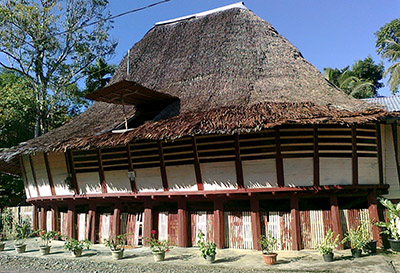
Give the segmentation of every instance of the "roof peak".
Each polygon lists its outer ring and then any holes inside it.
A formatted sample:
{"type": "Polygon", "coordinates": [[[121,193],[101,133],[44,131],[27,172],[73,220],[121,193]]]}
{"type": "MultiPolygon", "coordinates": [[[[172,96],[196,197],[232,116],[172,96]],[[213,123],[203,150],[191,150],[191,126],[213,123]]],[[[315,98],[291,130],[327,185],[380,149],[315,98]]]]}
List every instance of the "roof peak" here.
{"type": "Polygon", "coordinates": [[[156,21],[155,26],[163,25],[168,24],[179,22],[185,20],[201,17],[211,14],[231,9],[236,8],[244,9],[248,10],[248,8],[243,4],[245,3],[241,1],[236,3],[217,8],[198,13],[193,14],[180,17],[168,20],[157,22],[156,21]]]}

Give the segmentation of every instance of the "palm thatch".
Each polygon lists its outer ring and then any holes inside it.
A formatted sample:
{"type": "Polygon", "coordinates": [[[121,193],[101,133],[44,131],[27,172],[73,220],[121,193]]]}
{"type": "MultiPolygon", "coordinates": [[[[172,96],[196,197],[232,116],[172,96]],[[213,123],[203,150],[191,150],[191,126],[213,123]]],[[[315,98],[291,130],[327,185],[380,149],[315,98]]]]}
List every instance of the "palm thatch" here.
{"type": "MultiPolygon", "coordinates": [[[[312,124],[326,123],[347,124],[359,124],[383,119],[389,113],[366,102],[352,98],[326,80],[318,70],[303,58],[299,50],[283,37],[269,24],[247,9],[234,8],[200,17],[192,17],[185,20],[155,26],[137,43],[123,59],[110,83],[111,86],[125,80],[137,83],[147,88],[179,98],[179,103],[174,102],[158,115],[129,132],[117,134],[110,132],[125,122],[121,105],[97,102],[83,114],[73,119],[66,124],[36,139],[31,140],[0,155],[0,159],[9,159],[18,153],[98,147],[110,147],[124,144],[137,139],[175,139],[186,135],[238,133],[256,131],[287,123],[312,124]]],[[[131,105],[127,110],[128,118],[142,115],[131,105]]]]}

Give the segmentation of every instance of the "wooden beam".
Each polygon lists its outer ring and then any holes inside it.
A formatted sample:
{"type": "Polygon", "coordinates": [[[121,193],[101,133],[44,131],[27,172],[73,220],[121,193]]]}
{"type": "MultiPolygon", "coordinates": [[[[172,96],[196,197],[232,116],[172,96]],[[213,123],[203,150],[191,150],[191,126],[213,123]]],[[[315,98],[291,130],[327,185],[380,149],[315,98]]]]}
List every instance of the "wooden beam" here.
{"type": "Polygon", "coordinates": [[[70,203],[68,204],[67,215],[67,236],[77,239],[76,237],[77,234],[75,226],[76,222],[75,204],[74,203],[70,203]]]}
{"type": "Polygon", "coordinates": [[[73,159],[72,152],[71,150],[67,150],[65,155],[66,157],[66,161],[69,173],[71,176],[71,185],[74,192],[74,194],[78,195],[79,193],[75,168],[73,159]]]}
{"type": "Polygon", "coordinates": [[[23,176],[24,187],[27,189],[27,193],[29,196],[29,198],[33,198],[32,197],[29,186],[29,182],[26,172],[25,165],[23,160],[23,156],[21,154],[20,159],[20,163],[23,176]]]}
{"type": "Polygon", "coordinates": [[[148,243],[146,243],[146,239],[152,238],[151,237],[151,232],[153,229],[152,209],[152,200],[149,198],[144,201],[144,207],[143,226],[142,232],[143,236],[143,245],[148,245],[148,243]]]}
{"type": "Polygon", "coordinates": [[[258,243],[261,233],[261,221],[260,216],[259,199],[255,198],[251,198],[250,200],[251,218],[252,231],[253,247],[254,250],[261,250],[261,248],[259,244],[258,243]]]}
{"type": "Polygon", "coordinates": [[[320,185],[320,168],[319,155],[318,136],[318,129],[316,125],[314,125],[313,128],[313,184],[315,187],[319,187],[320,185]]]}
{"type": "MultiPolygon", "coordinates": [[[[330,196],[331,214],[332,221],[333,231],[336,237],[338,233],[340,236],[340,240],[344,239],[343,238],[343,234],[341,226],[340,215],[337,197],[336,195],[332,195],[330,196]]],[[[338,247],[338,249],[343,249],[343,245],[341,243],[338,247]]]]}
{"type": "Polygon", "coordinates": [[[42,196],[40,194],[40,193],[37,181],[37,179],[34,166],[33,163],[32,156],[30,155],[28,155],[29,159],[29,161],[31,169],[34,182],[38,197],[42,196]]]}
{"type": "Polygon", "coordinates": [[[376,124],[376,131],[378,156],[378,160],[379,176],[379,184],[383,184],[383,179],[384,181],[383,174],[383,157],[382,142],[381,137],[382,139],[381,132],[381,125],[378,121],[376,124]]]}
{"type": "Polygon", "coordinates": [[[396,166],[398,177],[398,181],[400,186],[400,168],[399,163],[400,165],[399,154],[399,131],[398,120],[395,120],[393,124],[392,122],[392,133],[394,142],[396,166]]]}
{"type": "Polygon", "coordinates": [[[37,230],[38,228],[38,209],[36,205],[33,205],[32,212],[32,228],[33,230],[37,230]]]}
{"type": "MultiPolygon", "coordinates": [[[[133,167],[131,153],[130,145],[128,142],[127,147],[128,164],[128,169],[129,171],[133,171],[133,167]]],[[[130,181],[131,188],[132,192],[136,193],[137,192],[137,188],[135,179],[129,179],[130,181]]]]}
{"type": "Polygon", "coordinates": [[[112,231],[114,236],[116,236],[120,235],[121,215],[121,204],[120,202],[116,202],[115,205],[113,215],[113,226],[112,231]]]}
{"type": "Polygon", "coordinates": [[[358,185],[358,165],[357,146],[357,135],[356,128],[353,124],[351,127],[352,133],[352,184],[354,185],[358,185]]]}
{"type": "Polygon", "coordinates": [[[240,151],[239,135],[238,134],[234,134],[234,138],[235,154],[235,165],[236,175],[238,187],[240,189],[244,188],[244,184],[243,171],[241,158],[240,151]]]}
{"type": "Polygon", "coordinates": [[[160,165],[160,169],[161,175],[164,191],[169,191],[169,189],[167,177],[165,164],[163,150],[162,144],[160,140],[157,141],[157,142],[159,154],[160,165]]]}
{"type": "Polygon", "coordinates": [[[223,199],[219,198],[214,200],[214,228],[214,241],[216,244],[218,249],[219,248],[224,248],[224,216],[223,199]]]}
{"type": "Polygon", "coordinates": [[[184,199],[179,199],[178,202],[178,247],[187,247],[188,245],[188,223],[187,216],[188,218],[187,209],[186,200],[184,199]]]}
{"type": "Polygon", "coordinates": [[[93,244],[96,243],[96,226],[97,228],[96,221],[96,203],[92,201],[89,205],[89,220],[88,224],[89,232],[89,239],[93,244]]]}
{"type": "Polygon", "coordinates": [[[51,207],[52,221],[52,231],[58,231],[58,209],[56,205],[57,204],[53,204],[51,207]]]}
{"type": "Polygon", "coordinates": [[[101,190],[103,194],[106,193],[107,193],[107,186],[105,178],[103,166],[101,154],[101,149],[99,148],[97,148],[97,152],[98,168],[100,182],[101,186],[101,190]]]}
{"type": "Polygon", "coordinates": [[[52,196],[54,196],[56,195],[55,191],[54,184],[51,171],[50,165],[48,160],[48,156],[46,152],[43,152],[44,159],[47,175],[51,191],[52,196]]]}
{"type": "Polygon", "coordinates": [[[376,193],[376,190],[373,190],[369,193],[368,198],[368,205],[369,217],[370,221],[372,224],[372,231],[373,239],[378,241],[377,242],[378,246],[382,247],[383,246],[382,239],[380,235],[380,229],[374,223],[379,222],[378,205],[376,193]]]}
{"type": "Polygon", "coordinates": [[[280,187],[284,187],[284,176],[283,161],[281,151],[280,132],[279,127],[275,127],[275,132],[276,152],[276,166],[277,178],[278,186],[280,187]]]}
{"type": "Polygon", "coordinates": [[[291,195],[290,199],[291,213],[290,231],[291,235],[292,245],[292,250],[299,250],[302,248],[301,245],[301,240],[300,221],[299,204],[299,200],[297,195],[291,195]]]}
{"type": "Polygon", "coordinates": [[[39,229],[47,231],[47,226],[46,222],[47,218],[47,212],[45,208],[43,207],[41,207],[40,210],[40,216],[39,225],[39,229]]]}
{"type": "Polygon", "coordinates": [[[198,190],[200,191],[204,190],[204,187],[201,172],[200,164],[197,147],[196,138],[195,136],[192,136],[192,144],[194,156],[194,166],[196,178],[197,186],[198,190]]]}

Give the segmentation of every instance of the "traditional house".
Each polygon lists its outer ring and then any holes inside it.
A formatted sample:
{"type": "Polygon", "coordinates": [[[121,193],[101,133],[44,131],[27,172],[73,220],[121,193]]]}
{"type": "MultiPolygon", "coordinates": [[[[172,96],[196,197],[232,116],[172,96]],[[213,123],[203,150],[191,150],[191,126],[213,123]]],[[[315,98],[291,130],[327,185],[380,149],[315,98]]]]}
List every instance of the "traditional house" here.
{"type": "MultiPolygon", "coordinates": [[[[19,173],[24,177],[27,201],[35,206],[34,225],[44,228],[59,230],[68,235],[100,241],[111,234],[133,232],[131,243],[140,244],[142,238],[149,237],[152,229],[157,230],[160,239],[168,238],[179,247],[196,245],[196,233],[201,230],[220,247],[258,248],[257,237],[269,230],[279,239],[280,249],[314,248],[329,227],[340,234],[361,221],[378,219],[377,194],[399,200],[398,128],[395,115],[365,101],[351,98],[324,78],[319,71],[303,58],[300,51],[268,24],[240,3],[215,10],[158,23],[131,49],[123,59],[109,85],[88,95],[95,103],[86,111],[63,126],[2,153],[1,167],[3,171],[19,173]]],[[[371,237],[379,239],[378,228],[372,227],[371,237]]]]}

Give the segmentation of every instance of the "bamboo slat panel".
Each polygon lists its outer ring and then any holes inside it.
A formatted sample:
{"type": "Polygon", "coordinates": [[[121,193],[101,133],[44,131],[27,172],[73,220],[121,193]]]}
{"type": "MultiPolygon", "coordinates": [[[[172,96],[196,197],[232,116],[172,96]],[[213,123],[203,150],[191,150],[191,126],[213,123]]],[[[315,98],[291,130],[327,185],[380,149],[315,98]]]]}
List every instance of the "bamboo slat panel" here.
{"type": "Polygon", "coordinates": [[[321,243],[325,236],[325,234],[331,227],[332,229],[331,212],[328,210],[313,210],[311,211],[300,211],[300,218],[301,234],[302,244],[304,249],[316,249],[319,244],[321,243]]]}
{"type": "Polygon", "coordinates": [[[230,248],[247,249],[252,249],[252,232],[250,212],[224,212],[225,224],[225,246],[230,248]]]}
{"type": "MultiPolygon", "coordinates": [[[[369,230],[371,240],[372,238],[372,229],[369,217],[369,214],[368,209],[342,209],[344,210],[340,210],[340,218],[343,234],[346,234],[350,229],[354,229],[362,223],[362,221],[367,221],[369,224],[369,230]]],[[[349,243],[348,242],[345,246],[350,247],[349,243]]]]}
{"type": "Polygon", "coordinates": [[[48,231],[52,231],[52,214],[50,210],[46,212],[46,230],[48,231]]]}
{"type": "Polygon", "coordinates": [[[159,212],[158,221],[158,239],[161,240],[167,240],[168,238],[168,212],[159,212]]]}
{"type": "Polygon", "coordinates": [[[60,231],[63,235],[67,235],[68,233],[68,220],[67,213],[63,212],[60,212],[60,231]]]}
{"type": "Polygon", "coordinates": [[[108,239],[110,237],[111,231],[111,221],[112,215],[109,213],[105,214],[101,214],[100,216],[99,227],[99,242],[102,243],[104,239],[108,239]]]}
{"type": "Polygon", "coordinates": [[[277,240],[278,242],[277,250],[291,250],[290,220],[291,221],[290,212],[276,212],[270,211],[272,212],[262,212],[260,215],[261,219],[262,233],[263,235],[271,233],[277,240]]]}
{"type": "Polygon", "coordinates": [[[196,212],[191,212],[190,216],[191,236],[191,240],[192,246],[197,246],[197,240],[198,240],[197,236],[200,230],[203,232],[207,241],[213,241],[213,213],[211,212],[202,211],[198,211],[196,212]]]}
{"type": "Polygon", "coordinates": [[[177,245],[178,239],[178,214],[176,213],[169,213],[168,216],[168,240],[170,241],[171,245],[177,245]]]}
{"type": "Polygon", "coordinates": [[[77,236],[78,240],[81,240],[88,239],[88,214],[84,213],[81,213],[77,214],[77,236]]]}
{"type": "Polygon", "coordinates": [[[143,225],[142,220],[142,213],[122,213],[121,216],[121,234],[129,234],[127,237],[127,245],[132,245],[136,246],[139,245],[139,241],[141,244],[141,234],[140,232],[143,225]]]}

